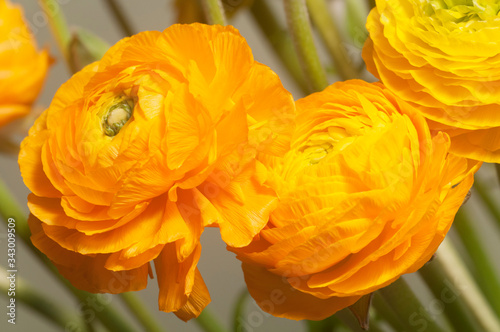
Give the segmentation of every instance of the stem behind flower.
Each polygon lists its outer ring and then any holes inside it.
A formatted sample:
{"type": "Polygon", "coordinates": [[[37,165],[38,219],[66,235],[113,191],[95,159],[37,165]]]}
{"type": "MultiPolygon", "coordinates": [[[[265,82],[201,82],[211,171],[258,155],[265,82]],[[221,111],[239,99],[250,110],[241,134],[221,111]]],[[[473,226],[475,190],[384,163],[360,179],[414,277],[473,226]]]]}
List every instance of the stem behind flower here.
{"type": "Polygon", "coordinates": [[[438,259],[434,259],[419,270],[418,272],[429,287],[436,298],[442,302],[444,306],[444,313],[448,318],[453,326],[458,331],[462,330],[467,331],[479,331],[483,329],[480,325],[474,318],[459,294],[454,294],[450,287],[449,281],[451,276],[447,275],[445,270],[438,259]]]}
{"type": "Polygon", "coordinates": [[[288,26],[290,30],[300,62],[306,78],[313,91],[321,91],[329,84],[324,70],[321,64],[314,41],[305,0],[284,0],[284,5],[286,13],[288,26]]]}
{"type": "Polygon", "coordinates": [[[206,307],[201,313],[195,320],[195,321],[204,331],[209,332],[227,332],[227,331],[220,323],[210,311],[208,307],[206,307]]]}
{"type": "MultiPolygon", "coordinates": [[[[26,305],[61,328],[62,329],[67,329],[70,325],[74,330],[83,331],[90,331],[90,327],[86,326],[82,318],[75,313],[71,313],[65,308],[54,302],[43,294],[39,292],[26,281],[17,276],[16,279],[16,289],[15,300],[26,305]]],[[[3,295],[7,295],[9,287],[7,280],[7,273],[3,266],[0,270],[0,290],[3,295]]]]}
{"type": "Polygon", "coordinates": [[[220,0],[202,0],[202,2],[207,20],[210,24],[227,25],[226,17],[225,14],[223,6],[220,0]]]}
{"type": "Polygon", "coordinates": [[[261,29],[276,53],[304,94],[308,94],[310,92],[299,62],[297,55],[295,52],[293,43],[290,36],[287,32],[285,28],[281,26],[279,22],[266,0],[254,0],[250,10],[254,19],[261,29]]]}
{"type": "Polygon", "coordinates": [[[458,232],[460,237],[472,259],[477,272],[475,275],[479,286],[483,291],[486,297],[490,303],[497,316],[500,317],[500,282],[492,263],[487,255],[485,246],[475,226],[466,211],[461,210],[456,216],[453,226],[458,232]]]}
{"type": "Polygon", "coordinates": [[[336,69],[343,81],[344,80],[358,78],[358,71],[354,68],[352,59],[348,58],[347,50],[339,32],[329,12],[329,10],[324,0],[307,0],[307,4],[311,17],[331,55],[336,69]]]}
{"type": "Polygon", "coordinates": [[[145,331],[152,332],[160,332],[164,331],[145,307],[137,297],[131,292],[120,293],[121,300],[122,299],[128,308],[131,312],[136,318],[139,323],[144,327],[145,331]]]}
{"type": "Polygon", "coordinates": [[[130,19],[127,18],[122,8],[117,4],[116,0],[106,0],[105,2],[110,10],[112,12],[115,19],[123,32],[125,36],[131,36],[135,33],[134,32],[130,23],[130,19]]]}
{"type": "Polygon", "coordinates": [[[43,10],[47,17],[53,34],[60,51],[62,54],[69,68],[69,45],[71,38],[71,34],[67,24],[66,20],[62,11],[57,1],[53,0],[40,0],[39,4],[43,10]]]}
{"type": "Polygon", "coordinates": [[[441,265],[443,273],[447,276],[448,280],[453,281],[453,285],[457,288],[460,296],[467,307],[469,312],[477,321],[481,326],[481,331],[490,331],[488,332],[500,331],[500,322],[498,318],[494,313],[467,269],[452,243],[446,238],[441,245],[435,258],[436,264],[441,265]]]}
{"type": "Polygon", "coordinates": [[[415,328],[424,329],[428,332],[447,332],[453,330],[446,320],[439,320],[443,325],[437,323],[435,316],[431,316],[424,308],[426,307],[417,297],[404,278],[400,277],[399,279],[390,285],[379,290],[378,291],[394,311],[400,318],[402,323],[405,325],[406,330],[411,331],[415,330],[415,328]]]}

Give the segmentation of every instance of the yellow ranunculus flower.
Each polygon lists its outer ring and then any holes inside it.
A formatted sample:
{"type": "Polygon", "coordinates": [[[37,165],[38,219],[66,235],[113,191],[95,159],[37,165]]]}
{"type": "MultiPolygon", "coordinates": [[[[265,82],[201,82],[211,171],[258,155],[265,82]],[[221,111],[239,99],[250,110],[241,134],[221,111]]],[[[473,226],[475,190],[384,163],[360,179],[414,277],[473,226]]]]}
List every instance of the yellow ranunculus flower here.
{"type": "Polygon", "coordinates": [[[448,135],[441,132],[432,137],[425,119],[412,106],[398,98],[382,85],[355,80],[336,83],[324,90],[297,101],[296,129],[291,149],[281,162],[274,161],[274,182],[280,201],[276,209],[271,213],[268,224],[248,247],[231,249],[243,263],[243,270],[250,293],[262,309],[276,316],[294,319],[323,319],[354,303],[362,296],[390,284],[406,273],[414,272],[430,259],[447,233],[457,212],[473,182],[473,174],[481,164],[448,153],[450,144],[448,135]]]}
{"type": "Polygon", "coordinates": [[[197,316],[210,300],[208,291],[196,266],[201,252],[200,237],[206,225],[220,226],[222,239],[232,246],[246,246],[265,225],[270,210],[277,201],[275,192],[266,185],[268,171],[259,161],[260,157],[284,155],[289,148],[290,130],[293,126],[294,104],[290,93],[285,90],[276,74],[267,67],[255,61],[245,40],[235,28],[193,24],[171,26],[163,32],[149,31],[124,39],[111,48],[100,61],[86,67],[61,86],[48,109],[40,116],[21,145],[19,163],[24,182],[32,192],[27,199],[31,214],[30,225],[34,245],[51,259],[62,274],[77,287],[92,292],[118,293],[145,288],[154,261],[159,288],[159,305],[161,310],[176,313],[183,321],[197,316]]]}
{"type": "Polygon", "coordinates": [[[500,118],[497,113],[500,106],[500,65],[500,2],[493,0],[447,0],[443,1],[431,0],[376,0],[377,5],[368,16],[367,26],[370,36],[365,45],[363,54],[368,70],[376,76],[392,91],[400,97],[416,106],[423,115],[429,119],[430,130],[444,130],[451,136],[451,153],[483,161],[500,162],[500,118]]]}
{"type": "Polygon", "coordinates": [[[50,60],[47,50],[38,51],[36,47],[35,41],[29,30],[27,25],[24,21],[21,6],[13,5],[7,0],[0,0],[0,127],[17,118],[24,116],[29,113],[32,104],[38,95],[41,89],[48,70],[50,60]]]}

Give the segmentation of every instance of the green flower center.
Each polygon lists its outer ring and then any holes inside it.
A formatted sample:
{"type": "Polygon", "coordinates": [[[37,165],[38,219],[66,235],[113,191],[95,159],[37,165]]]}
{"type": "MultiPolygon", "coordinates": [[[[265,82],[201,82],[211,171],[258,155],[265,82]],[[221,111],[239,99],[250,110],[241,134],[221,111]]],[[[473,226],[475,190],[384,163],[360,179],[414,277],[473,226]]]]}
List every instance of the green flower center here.
{"type": "Polygon", "coordinates": [[[354,128],[344,128],[337,126],[331,126],[319,131],[311,134],[307,140],[298,150],[303,153],[305,159],[308,160],[309,164],[317,164],[330,153],[335,150],[340,150],[351,143],[354,139],[355,133],[358,129],[350,130],[354,128]]]}
{"type": "Polygon", "coordinates": [[[436,18],[443,22],[463,23],[474,21],[487,21],[497,17],[500,11],[500,0],[427,0],[424,6],[424,12],[427,16],[431,16],[436,18]]]}
{"type": "Polygon", "coordinates": [[[105,116],[103,117],[102,124],[105,135],[112,137],[118,134],[121,129],[127,122],[131,117],[133,113],[134,103],[132,99],[122,99],[111,106],[110,106],[105,116]]]}

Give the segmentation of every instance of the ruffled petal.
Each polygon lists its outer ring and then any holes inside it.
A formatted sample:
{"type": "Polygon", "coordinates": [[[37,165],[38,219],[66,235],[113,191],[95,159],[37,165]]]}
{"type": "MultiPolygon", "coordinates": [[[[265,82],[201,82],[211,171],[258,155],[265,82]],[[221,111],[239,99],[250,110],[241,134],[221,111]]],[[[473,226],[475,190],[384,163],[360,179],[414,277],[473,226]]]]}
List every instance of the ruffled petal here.
{"type": "Polygon", "coordinates": [[[339,297],[333,297],[326,299],[320,299],[314,296],[298,291],[285,280],[281,276],[270,273],[264,268],[249,264],[243,263],[242,267],[250,294],[254,298],[261,309],[277,317],[281,317],[296,320],[308,319],[309,320],[322,320],[332,315],[338,311],[358,301],[361,296],[339,297]]]}

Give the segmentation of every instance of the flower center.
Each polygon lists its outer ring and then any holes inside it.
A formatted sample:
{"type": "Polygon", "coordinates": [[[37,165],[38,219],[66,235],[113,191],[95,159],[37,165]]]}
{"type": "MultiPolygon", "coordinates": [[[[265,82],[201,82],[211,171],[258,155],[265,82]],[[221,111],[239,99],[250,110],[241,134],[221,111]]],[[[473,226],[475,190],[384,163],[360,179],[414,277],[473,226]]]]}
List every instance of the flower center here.
{"type": "Polygon", "coordinates": [[[303,153],[305,158],[309,161],[310,164],[317,164],[330,153],[335,150],[340,150],[350,143],[352,139],[349,132],[344,128],[333,126],[318,132],[312,133],[308,139],[298,150],[303,153]]]}
{"type": "Polygon", "coordinates": [[[132,99],[123,99],[109,107],[106,115],[104,116],[102,124],[105,135],[112,137],[118,134],[118,133],[125,124],[131,117],[133,112],[134,103],[132,99]]]}
{"type": "Polygon", "coordinates": [[[444,22],[465,23],[472,21],[487,21],[498,17],[500,10],[500,3],[496,0],[428,0],[424,6],[424,11],[426,15],[434,17],[444,22]]]}

